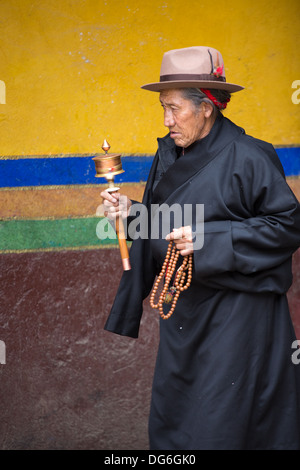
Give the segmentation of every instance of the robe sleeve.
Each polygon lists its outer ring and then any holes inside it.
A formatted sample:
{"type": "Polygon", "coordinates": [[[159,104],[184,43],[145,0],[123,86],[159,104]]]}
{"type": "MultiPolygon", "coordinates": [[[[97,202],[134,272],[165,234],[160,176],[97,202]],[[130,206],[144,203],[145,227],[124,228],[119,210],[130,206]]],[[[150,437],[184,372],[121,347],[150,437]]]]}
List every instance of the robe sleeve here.
{"type": "Polygon", "coordinates": [[[281,293],[286,291],[291,283],[291,259],[293,252],[300,246],[300,208],[297,200],[287,184],[284,177],[263,158],[255,171],[248,166],[246,177],[240,177],[243,187],[243,196],[244,202],[252,213],[249,217],[239,220],[209,220],[204,223],[204,243],[202,249],[194,251],[194,260],[195,278],[211,286],[261,292],[269,291],[281,293]]]}
{"type": "MultiPolygon", "coordinates": [[[[138,337],[140,321],[143,311],[143,301],[148,295],[152,287],[158,269],[152,253],[149,239],[136,238],[133,242],[129,253],[131,266],[131,270],[123,272],[114,302],[104,327],[105,330],[118,334],[135,338],[138,337]]],[[[152,185],[156,171],[158,155],[156,155],[151,168],[144,194],[142,204],[149,208],[151,203],[152,191],[152,185]]],[[[152,211],[148,210],[143,216],[148,216],[152,211]]]]}

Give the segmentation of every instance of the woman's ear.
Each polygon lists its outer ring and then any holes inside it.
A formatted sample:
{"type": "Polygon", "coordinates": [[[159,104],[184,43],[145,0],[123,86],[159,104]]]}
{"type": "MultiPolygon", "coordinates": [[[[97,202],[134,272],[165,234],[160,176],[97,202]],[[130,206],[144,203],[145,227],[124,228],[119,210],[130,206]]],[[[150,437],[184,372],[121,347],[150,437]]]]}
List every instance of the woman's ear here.
{"type": "Polygon", "coordinates": [[[204,102],[202,103],[203,109],[203,111],[205,118],[210,118],[213,113],[213,106],[211,104],[204,102]]]}

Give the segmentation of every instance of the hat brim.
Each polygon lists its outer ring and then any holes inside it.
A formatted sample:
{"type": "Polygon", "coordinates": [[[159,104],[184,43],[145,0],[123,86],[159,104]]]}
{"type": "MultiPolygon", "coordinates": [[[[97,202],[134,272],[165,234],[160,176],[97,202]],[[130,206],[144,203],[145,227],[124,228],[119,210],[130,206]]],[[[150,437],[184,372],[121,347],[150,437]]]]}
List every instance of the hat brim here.
{"type": "Polygon", "coordinates": [[[231,93],[233,93],[244,89],[244,87],[238,85],[225,82],[213,81],[197,81],[178,80],[174,81],[169,81],[152,83],[144,85],[140,88],[151,91],[158,92],[168,89],[187,88],[199,88],[216,89],[225,90],[231,93]]]}

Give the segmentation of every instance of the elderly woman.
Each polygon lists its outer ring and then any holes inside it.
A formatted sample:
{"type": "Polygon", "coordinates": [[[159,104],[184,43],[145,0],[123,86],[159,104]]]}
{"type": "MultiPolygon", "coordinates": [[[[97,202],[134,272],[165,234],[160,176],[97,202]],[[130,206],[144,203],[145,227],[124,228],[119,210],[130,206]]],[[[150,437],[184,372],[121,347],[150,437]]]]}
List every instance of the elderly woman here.
{"type": "MultiPolygon", "coordinates": [[[[270,144],[248,136],[245,131],[221,115],[232,94],[243,87],[226,82],[222,55],[216,50],[205,46],[168,51],[163,58],[160,81],[146,85],[144,89],[158,92],[164,112],[164,124],[170,130],[166,137],[158,139],[158,148],[145,189],[143,204],[148,210],[144,224],[151,227],[151,207],[204,207],[203,227],[204,243],[195,245],[199,223],[173,225],[163,238],[139,237],[134,240],[130,252],[131,270],[124,273],[105,328],[118,334],[137,337],[143,302],[154,286],[154,294],[159,293],[157,280],[167,283],[158,304],[152,294],[152,305],[160,308],[160,340],[154,376],[149,424],[150,449],[300,449],[300,366],[292,362],[292,345],[295,338],[285,294],[292,283],[291,262],[293,252],[300,246],[300,210],[298,202],[286,183],[282,167],[275,151],[270,144]],[[186,289],[178,281],[183,271],[177,270],[183,263],[186,274],[186,289]],[[168,273],[173,259],[176,268],[172,276],[168,273]],[[169,243],[172,239],[177,247],[172,252],[169,243]]],[[[102,192],[108,217],[112,219],[121,211],[130,222],[136,215],[135,202],[122,195],[113,196],[102,192]]]]}

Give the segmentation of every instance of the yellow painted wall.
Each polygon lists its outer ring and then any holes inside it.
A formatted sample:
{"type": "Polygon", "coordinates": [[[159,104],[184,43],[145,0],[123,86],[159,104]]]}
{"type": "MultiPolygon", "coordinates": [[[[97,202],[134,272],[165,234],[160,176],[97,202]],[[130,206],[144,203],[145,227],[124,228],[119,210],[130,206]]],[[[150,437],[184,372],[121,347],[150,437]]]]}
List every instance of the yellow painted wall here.
{"type": "Polygon", "coordinates": [[[58,153],[85,153],[99,151],[104,137],[111,143],[113,150],[131,154],[137,153],[148,154],[155,153],[157,137],[166,133],[162,123],[162,112],[158,102],[158,94],[139,89],[142,84],[158,79],[162,54],[169,49],[198,45],[208,45],[221,50],[225,61],[227,80],[244,85],[246,90],[235,94],[225,114],[251,134],[277,145],[300,144],[300,104],[292,103],[292,83],[300,78],[299,44],[300,36],[299,0],[214,0],[0,0],[1,41],[0,46],[0,79],[5,85],[1,92],[0,113],[0,155],[32,155],[58,153]]]}

